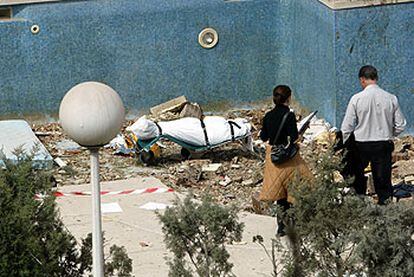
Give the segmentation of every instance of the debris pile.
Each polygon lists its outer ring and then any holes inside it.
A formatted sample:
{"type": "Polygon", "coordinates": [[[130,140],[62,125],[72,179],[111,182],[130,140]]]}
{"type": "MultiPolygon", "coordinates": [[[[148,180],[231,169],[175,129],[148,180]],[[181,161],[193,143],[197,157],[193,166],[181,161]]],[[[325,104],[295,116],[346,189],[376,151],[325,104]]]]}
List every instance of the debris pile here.
{"type": "MultiPolygon", "coordinates": [[[[249,120],[252,126],[252,135],[255,152],[247,151],[239,142],[232,142],[202,153],[193,153],[191,160],[186,160],[180,155],[181,147],[170,141],[162,141],[157,146],[161,152],[156,165],[152,166],[145,166],[139,160],[135,151],[121,151],[117,153],[110,147],[103,148],[100,153],[101,171],[101,179],[104,181],[126,179],[138,176],[152,175],[158,178],[166,185],[177,191],[192,190],[196,197],[204,192],[209,192],[219,201],[224,204],[231,203],[238,203],[244,210],[252,211],[251,195],[258,191],[262,185],[264,160],[264,143],[260,140],[258,135],[265,112],[273,106],[269,101],[248,109],[232,109],[222,112],[215,112],[214,115],[219,115],[229,119],[242,118],[249,120]]],[[[54,158],[57,165],[53,168],[53,173],[58,185],[81,184],[89,182],[89,155],[88,150],[70,141],[56,122],[32,126],[35,133],[54,158]]],[[[335,129],[322,119],[313,118],[310,124],[310,128],[304,133],[304,140],[301,144],[301,152],[305,160],[312,161],[316,152],[327,151],[329,145],[333,145],[335,138],[334,133],[335,129]]],[[[414,183],[414,137],[407,136],[396,140],[395,162],[393,173],[393,184],[399,184],[402,180],[406,183],[414,183]]],[[[188,102],[185,97],[179,97],[151,109],[151,115],[147,116],[154,121],[175,119],[190,116],[200,118],[204,113],[198,104],[188,102]]],[[[118,136],[112,143],[125,144],[118,136]]],[[[130,121],[125,123],[123,131],[134,122],[130,121]]],[[[308,113],[297,114],[299,119],[308,113]]]]}
{"type": "Polygon", "coordinates": [[[403,183],[408,184],[414,185],[414,137],[410,136],[405,136],[395,140],[395,150],[393,154],[393,183],[394,185],[403,183]]]}
{"type": "Polygon", "coordinates": [[[165,164],[169,165],[167,170],[155,175],[166,184],[176,189],[182,189],[184,188],[193,190],[196,196],[203,192],[210,192],[216,199],[225,204],[234,201],[241,202],[243,208],[249,210],[251,207],[249,201],[251,194],[260,186],[263,179],[263,161],[253,156],[247,152],[243,152],[239,149],[230,149],[229,145],[222,149],[205,155],[202,159],[190,160],[173,163],[164,160],[165,164]]]}
{"type": "MultiPolygon", "coordinates": [[[[58,123],[49,123],[38,125],[32,125],[32,129],[49,152],[55,159],[56,165],[53,169],[53,174],[58,186],[69,185],[75,185],[89,183],[90,177],[90,157],[87,149],[76,144],[65,135],[58,123]]],[[[141,174],[150,174],[157,171],[150,168],[143,167],[138,165],[136,160],[128,156],[114,156],[112,149],[106,148],[100,149],[100,177],[102,181],[107,181],[118,180],[136,177],[141,174]]]]}
{"type": "Polygon", "coordinates": [[[5,167],[5,161],[13,162],[17,162],[19,158],[19,155],[33,155],[34,167],[39,168],[51,168],[53,161],[51,155],[41,143],[26,121],[22,120],[4,120],[0,122],[0,168],[5,167]]]}
{"type": "MultiPolygon", "coordinates": [[[[159,178],[167,185],[177,190],[185,190],[192,189],[196,196],[207,190],[216,198],[223,203],[238,202],[246,209],[250,209],[250,199],[252,192],[257,191],[261,185],[263,177],[263,157],[249,152],[239,143],[235,142],[224,145],[207,152],[193,154],[191,160],[183,160],[180,154],[181,147],[174,143],[167,141],[163,141],[158,145],[162,152],[156,166],[144,166],[133,152],[120,155],[114,155],[114,151],[111,147],[101,148],[100,153],[100,174],[103,181],[126,179],[138,176],[152,175],[159,178]]],[[[33,129],[41,141],[55,159],[56,165],[53,169],[53,174],[59,186],[89,183],[90,175],[89,153],[87,149],[76,144],[65,135],[57,122],[38,125],[32,125],[33,129]]],[[[180,106],[173,104],[174,108],[170,108],[164,105],[160,112],[156,110],[147,117],[157,120],[170,120],[179,118],[184,115],[197,117],[202,114],[200,106],[182,99],[180,106]]],[[[261,120],[270,105],[262,106],[257,109],[237,109],[215,114],[228,118],[244,117],[253,123],[253,137],[257,139],[261,120]]],[[[112,142],[120,144],[125,143],[118,137],[112,142]]],[[[125,122],[124,130],[134,122],[125,122]]]]}
{"type": "Polygon", "coordinates": [[[159,105],[155,106],[150,109],[150,114],[148,118],[158,121],[167,121],[175,119],[187,117],[191,117],[202,118],[203,112],[200,105],[196,103],[192,103],[187,100],[185,96],[182,96],[175,98],[168,101],[159,105]]]}

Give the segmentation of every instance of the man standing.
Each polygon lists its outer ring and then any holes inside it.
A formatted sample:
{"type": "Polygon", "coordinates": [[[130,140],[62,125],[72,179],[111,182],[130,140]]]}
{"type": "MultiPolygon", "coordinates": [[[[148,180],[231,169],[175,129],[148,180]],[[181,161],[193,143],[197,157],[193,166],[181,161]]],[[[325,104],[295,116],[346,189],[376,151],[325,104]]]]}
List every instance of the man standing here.
{"type": "Polygon", "coordinates": [[[406,125],[406,121],[400,109],[397,97],[383,90],[377,85],[378,77],[377,71],[373,66],[367,65],[361,68],[359,72],[359,79],[363,90],[352,97],[348,105],[345,117],[342,123],[341,130],[345,142],[354,132],[356,149],[359,153],[360,157],[359,163],[356,167],[354,186],[357,194],[365,194],[367,185],[364,176],[364,170],[370,161],[372,171],[374,187],[378,196],[378,203],[384,205],[388,199],[392,198],[393,193],[391,181],[392,152],[394,149],[392,138],[403,132],[406,125]]]}

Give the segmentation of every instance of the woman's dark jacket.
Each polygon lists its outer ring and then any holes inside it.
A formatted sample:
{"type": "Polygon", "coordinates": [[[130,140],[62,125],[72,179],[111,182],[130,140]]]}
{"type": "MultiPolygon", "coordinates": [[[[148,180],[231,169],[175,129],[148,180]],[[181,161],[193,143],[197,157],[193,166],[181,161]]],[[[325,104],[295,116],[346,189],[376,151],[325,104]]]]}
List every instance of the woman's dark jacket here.
{"type": "MultiPolygon", "coordinates": [[[[263,124],[262,129],[260,133],[260,137],[264,142],[269,141],[269,144],[273,144],[275,137],[284,116],[284,115],[290,111],[289,107],[282,105],[276,105],[275,108],[268,112],[266,114],[263,120],[263,124]]],[[[287,137],[289,136],[291,142],[295,142],[298,138],[298,131],[295,116],[293,112],[290,112],[282,129],[278,139],[275,144],[282,144],[286,145],[288,142],[287,137]]]]}

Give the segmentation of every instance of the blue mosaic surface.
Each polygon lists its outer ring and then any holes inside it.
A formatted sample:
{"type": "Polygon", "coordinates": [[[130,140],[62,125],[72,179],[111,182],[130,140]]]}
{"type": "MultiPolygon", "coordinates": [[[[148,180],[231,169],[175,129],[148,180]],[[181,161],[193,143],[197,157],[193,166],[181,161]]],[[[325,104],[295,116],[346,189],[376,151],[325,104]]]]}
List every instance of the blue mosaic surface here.
{"type": "Polygon", "coordinates": [[[267,96],[274,84],[274,73],[277,69],[275,35],[273,20],[276,2],[272,0],[226,2],[217,0],[150,0],[91,0],[87,1],[71,1],[49,4],[14,6],[14,20],[0,22],[0,56],[2,61],[0,71],[0,113],[23,112],[55,112],[64,94],[77,83],[91,80],[104,82],[118,91],[127,107],[137,109],[145,108],[180,95],[187,95],[190,100],[205,103],[209,101],[249,101],[267,96]],[[213,27],[219,32],[219,44],[213,49],[203,49],[198,43],[198,34],[204,27],[213,27]],[[36,36],[30,32],[31,24],[38,24],[42,30],[36,36]]]}
{"type": "Polygon", "coordinates": [[[381,86],[399,97],[404,112],[409,122],[409,131],[414,134],[414,46],[414,3],[333,11],[316,0],[248,0],[242,1],[204,0],[81,0],[53,3],[13,6],[14,19],[0,22],[0,114],[41,112],[46,113],[56,112],[63,95],[77,83],[92,80],[106,83],[118,91],[129,109],[140,110],[180,95],[185,95],[191,100],[202,104],[221,101],[240,102],[261,99],[269,96],[274,85],[285,82],[293,88],[296,98],[311,110],[316,109],[334,125],[340,125],[348,101],[352,94],[360,90],[356,73],[362,64],[371,63],[379,69],[381,86]],[[215,48],[208,50],[201,48],[197,41],[198,34],[204,27],[213,27],[219,32],[219,43],[215,48]],[[40,33],[34,36],[29,29],[34,23],[40,26],[40,33]]]}
{"type": "Polygon", "coordinates": [[[408,121],[408,132],[414,134],[414,3],[409,4],[389,5],[360,9],[337,11],[336,15],[335,60],[336,76],[335,80],[338,106],[337,111],[337,121],[341,122],[346,109],[346,104],[352,95],[361,90],[358,79],[358,70],[362,65],[371,64],[379,70],[379,85],[384,89],[396,95],[399,99],[402,110],[408,121]]]}
{"type": "Polygon", "coordinates": [[[319,110],[319,115],[323,115],[329,121],[334,123],[336,107],[334,76],[335,77],[333,42],[334,32],[334,13],[329,9],[317,1],[313,0],[304,0],[298,1],[280,0],[280,14],[278,26],[283,26],[283,32],[279,37],[284,46],[280,51],[283,57],[282,70],[278,76],[277,82],[286,83],[292,87],[295,97],[310,110],[319,110]]]}

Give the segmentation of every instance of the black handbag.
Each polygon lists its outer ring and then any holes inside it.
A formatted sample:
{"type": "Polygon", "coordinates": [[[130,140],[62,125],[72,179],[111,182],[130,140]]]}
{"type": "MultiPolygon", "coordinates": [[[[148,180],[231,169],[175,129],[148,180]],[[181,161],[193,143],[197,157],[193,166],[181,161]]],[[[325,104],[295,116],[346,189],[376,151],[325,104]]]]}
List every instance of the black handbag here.
{"type": "Polygon", "coordinates": [[[298,148],[295,142],[291,142],[289,136],[288,139],[288,143],[287,145],[279,144],[275,145],[280,135],[280,133],[283,127],[290,112],[287,112],[284,116],[280,125],[277,133],[271,147],[271,155],[270,153],[271,161],[275,164],[281,164],[287,161],[292,158],[297,154],[298,150],[298,148]]]}

